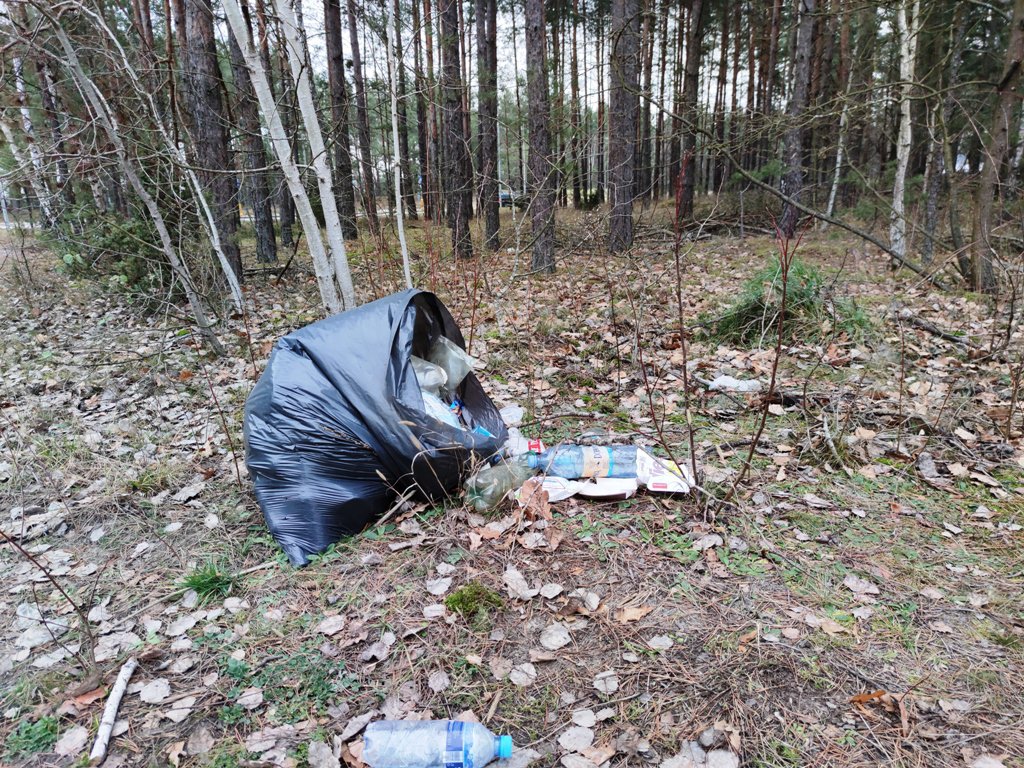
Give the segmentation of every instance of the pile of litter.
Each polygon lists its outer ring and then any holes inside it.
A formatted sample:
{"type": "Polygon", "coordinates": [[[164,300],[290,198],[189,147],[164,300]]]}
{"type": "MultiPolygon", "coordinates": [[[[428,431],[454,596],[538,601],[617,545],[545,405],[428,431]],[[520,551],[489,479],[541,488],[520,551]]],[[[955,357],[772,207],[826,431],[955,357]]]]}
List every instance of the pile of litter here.
{"type": "Polygon", "coordinates": [[[245,408],[246,464],[254,480],[256,496],[271,532],[294,565],[301,565],[345,536],[357,533],[397,504],[415,497],[437,503],[456,493],[464,481],[466,502],[478,511],[494,509],[538,473],[551,502],[577,495],[597,499],[628,499],[641,487],[655,493],[688,493],[695,483],[688,468],[658,457],[642,447],[561,445],[550,449],[518,432],[524,409],[514,405],[498,411],[473,372],[476,361],[466,353],[464,339],[448,310],[433,294],[411,289],[307,326],[280,339],[245,408]]]}

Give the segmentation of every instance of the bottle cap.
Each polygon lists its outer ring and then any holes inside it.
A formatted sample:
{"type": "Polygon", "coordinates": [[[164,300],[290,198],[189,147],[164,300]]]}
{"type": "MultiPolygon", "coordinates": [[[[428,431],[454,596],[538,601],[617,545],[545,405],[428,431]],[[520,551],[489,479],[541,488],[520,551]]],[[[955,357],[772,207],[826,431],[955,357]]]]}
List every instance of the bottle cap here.
{"type": "Polygon", "coordinates": [[[508,735],[503,735],[499,737],[498,754],[499,759],[506,759],[512,757],[513,747],[512,737],[508,735]]]}

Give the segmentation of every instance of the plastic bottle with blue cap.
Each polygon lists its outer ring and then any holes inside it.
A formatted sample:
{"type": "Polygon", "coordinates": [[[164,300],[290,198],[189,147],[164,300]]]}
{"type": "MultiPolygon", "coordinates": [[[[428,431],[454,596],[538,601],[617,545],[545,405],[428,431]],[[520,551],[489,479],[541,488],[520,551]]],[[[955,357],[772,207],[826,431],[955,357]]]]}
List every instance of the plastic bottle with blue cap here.
{"type": "Polygon", "coordinates": [[[447,720],[431,721],[403,721],[384,720],[371,723],[365,729],[362,760],[373,768],[481,768],[496,759],[510,758],[513,750],[512,738],[507,735],[496,736],[481,724],[447,720]]]}

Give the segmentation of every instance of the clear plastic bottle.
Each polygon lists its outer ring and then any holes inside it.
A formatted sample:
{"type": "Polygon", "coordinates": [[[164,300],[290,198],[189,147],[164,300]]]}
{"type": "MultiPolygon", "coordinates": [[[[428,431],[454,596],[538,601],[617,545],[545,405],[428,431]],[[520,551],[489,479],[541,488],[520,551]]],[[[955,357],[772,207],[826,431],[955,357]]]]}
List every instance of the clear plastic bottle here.
{"type": "Polygon", "coordinates": [[[511,756],[513,748],[511,736],[496,736],[480,724],[446,720],[436,721],[394,721],[384,720],[371,723],[366,727],[362,759],[373,768],[480,768],[495,759],[504,759],[511,756]]]}
{"type": "Polygon", "coordinates": [[[479,470],[465,482],[466,500],[477,512],[486,512],[497,507],[509,492],[522,486],[525,481],[536,473],[524,456],[500,462],[492,466],[487,466],[479,470]]]}
{"type": "Polygon", "coordinates": [[[596,477],[633,478],[637,476],[637,448],[633,446],[584,446],[568,444],[560,445],[539,454],[528,454],[527,458],[530,468],[539,469],[547,475],[569,479],[596,477]]]}

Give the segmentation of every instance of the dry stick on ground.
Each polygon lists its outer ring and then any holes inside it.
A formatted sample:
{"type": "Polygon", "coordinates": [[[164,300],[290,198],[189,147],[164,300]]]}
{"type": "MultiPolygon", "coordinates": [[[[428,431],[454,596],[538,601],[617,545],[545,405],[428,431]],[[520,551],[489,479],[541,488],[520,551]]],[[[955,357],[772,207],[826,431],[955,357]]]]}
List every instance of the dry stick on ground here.
{"type": "Polygon", "coordinates": [[[95,742],[89,756],[89,765],[96,765],[104,760],[121,701],[131,677],[138,664],[136,657],[131,657],[124,664],[111,690],[106,703],[95,742]]]}
{"type": "Polygon", "coordinates": [[[764,399],[760,421],[752,440],[748,454],[738,475],[720,505],[722,507],[730,502],[749,471],[762,434],[766,425],[769,406],[775,389],[778,367],[782,352],[787,296],[789,269],[803,236],[802,231],[795,243],[777,229],[777,240],[780,250],[779,262],[780,266],[781,296],[777,327],[777,337],[768,390],[764,399]]]}

